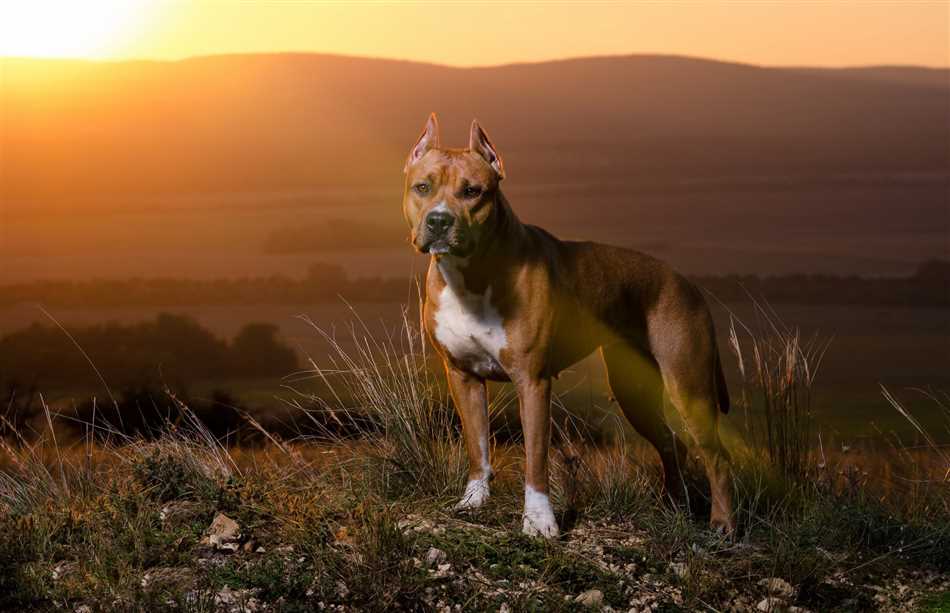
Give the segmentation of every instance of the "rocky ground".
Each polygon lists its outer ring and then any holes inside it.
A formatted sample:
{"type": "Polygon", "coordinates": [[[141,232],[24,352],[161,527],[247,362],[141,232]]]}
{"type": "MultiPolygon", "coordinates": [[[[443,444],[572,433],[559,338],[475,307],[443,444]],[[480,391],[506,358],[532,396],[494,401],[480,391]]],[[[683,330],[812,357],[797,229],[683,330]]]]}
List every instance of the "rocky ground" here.
{"type": "MultiPolygon", "coordinates": [[[[355,581],[404,582],[396,590],[403,593],[390,607],[449,613],[453,611],[592,610],[638,613],[691,610],[785,612],[829,611],[915,611],[933,604],[934,594],[950,592],[950,574],[896,564],[884,572],[866,572],[846,554],[821,549],[817,552],[837,568],[821,580],[792,583],[768,571],[775,564],[770,551],[755,543],[726,540],[708,533],[667,560],[656,558],[649,533],[630,522],[581,520],[560,541],[549,543],[451,515],[410,513],[398,518],[389,536],[341,526],[325,545],[336,553],[335,561],[357,568],[374,565],[365,557],[381,544],[368,544],[366,538],[391,538],[403,559],[388,559],[384,577],[355,574],[355,581]],[[715,606],[699,597],[705,586],[722,586],[715,606]]],[[[327,575],[327,551],[317,557],[299,544],[268,542],[266,530],[250,531],[223,513],[217,513],[192,548],[188,565],[151,567],[140,576],[141,594],[166,609],[235,612],[302,610],[354,611],[380,608],[364,599],[366,587],[352,583],[345,572],[327,575]]],[[[159,516],[164,529],[173,532],[203,514],[198,504],[182,501],[164,505],[159,516]]],[[[80,571],[81,563],[61,561],[50,570],[53,584],[68,583],[80,571]]],[[[135,608],[135,602],[73,602],[76,613],[98,610],[135,608]]]]}

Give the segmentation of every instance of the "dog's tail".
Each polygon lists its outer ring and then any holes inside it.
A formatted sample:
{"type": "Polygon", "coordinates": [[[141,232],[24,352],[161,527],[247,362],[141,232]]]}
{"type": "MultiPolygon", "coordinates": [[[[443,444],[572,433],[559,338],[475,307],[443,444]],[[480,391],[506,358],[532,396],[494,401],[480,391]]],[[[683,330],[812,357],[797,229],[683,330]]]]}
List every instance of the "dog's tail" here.
{"type": "Polygon", "coordinates": [[[718,350],[717,349],[715,357],[715,384],[717,395],[718,407],[723,414],[728,414],[730,407],[730,399],[727,387],[718,350]]]}

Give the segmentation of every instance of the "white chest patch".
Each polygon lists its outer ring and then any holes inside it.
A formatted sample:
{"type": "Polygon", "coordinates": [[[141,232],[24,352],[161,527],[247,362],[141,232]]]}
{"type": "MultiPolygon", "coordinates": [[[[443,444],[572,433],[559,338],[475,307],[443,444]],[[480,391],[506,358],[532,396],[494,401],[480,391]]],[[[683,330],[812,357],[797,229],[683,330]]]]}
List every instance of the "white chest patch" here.
{"type": "Polygon", "coordinates": [[[480,376],[486,377],[504,372],[500,364],[500,353],[507,341],[501,315],[491,304],[491,287],[482,294],[472,293],[466,290],[461,272],[457,263],[449,258],[442,258],[437,264],[446,284],[438,297],[438,310],[434,313],[436,339],[457,362],[467,366],[480,376]]]}

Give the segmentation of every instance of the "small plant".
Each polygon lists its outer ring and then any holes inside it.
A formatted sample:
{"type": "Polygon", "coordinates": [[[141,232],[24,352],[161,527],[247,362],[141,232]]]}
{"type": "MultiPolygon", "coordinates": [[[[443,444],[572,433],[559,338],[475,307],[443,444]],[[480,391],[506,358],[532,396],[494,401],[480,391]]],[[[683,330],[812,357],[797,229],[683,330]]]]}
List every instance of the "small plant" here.
{"type": "Polygon", "coordinates": [[[752,387],[751,393],[746,389],[742,389],[742,398],[746,411],[746,435],[763,446],[771,462],[783,477],[794,482],[804,482],[809,476],[810,458],[815,432],[813,393],[815,378],[830,341],[816,335],[809,339],[803,339],[799,329],[787,326],[769,306],[753,299],[756,317],[759,322],[758,329],[754,330],[730,315],[730,346],[736,357],[738,368],[744,384],[752,387]],[[751,351],[751,360],[747,359],[745,351],[751,351]],[[740,328],[747,342],[740,339],[740,328]],[[743,344],[750,346],[744,351],[743,344]]]}
{"type": "Polygon", "coordinates": [[[634,462],[630,449],[622,444],[604,448],[589,449],[580,459],[579,476],[581,495],[587,506],[587,511],[614,518],[630,518],[639,516],[645,508],[657,503],[659,489],[657,481],[638,463],[634,462]]]}

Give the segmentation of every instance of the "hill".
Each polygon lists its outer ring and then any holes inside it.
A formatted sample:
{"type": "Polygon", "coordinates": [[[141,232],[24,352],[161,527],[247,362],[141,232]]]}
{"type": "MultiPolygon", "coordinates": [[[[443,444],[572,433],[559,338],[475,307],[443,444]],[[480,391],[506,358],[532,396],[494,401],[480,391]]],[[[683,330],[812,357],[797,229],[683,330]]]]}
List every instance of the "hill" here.
{"type": "Polygon", "coordinates": [[[625,184],[729,176],[853,175],[945,172],[950,165],[950,85],[934,87],[932,73],[913,68],[853,70],[786,70],[671,56],[602,57],[482,68],[457,68],[408,62],[322,55],[281,54],[202,57],[175,62],[96,62],[4,59],[0,107],[3,111],[2,147],[5,167],[2,196],[15,201],[60,197],[277,190],[322,186],[387,186],[400,183],[401,160],[429,110],[441,112],[445,141],[463,145],[466,125],[475,115],[500,142],[511,175],[529,183],[595,181],[625,184]]]}
{"type": "Polygon", "coordinates": [[[0,151],[2,155],[0,255],[6,262],[0,281],[176,276],[202,277],[304,273],[315,257],[345,265],[349,274],[405,276],[412,268],[399,206],[404,156],[429,111],[439,111],[446,145],[464,145],[469,121],[476,115],[500,146],[509,174],[504,187],[522,218],[568,238],[592,239],[644,249],[689,273],[908,275],[921,260],[947,257],[950,174],[950,71],[911,67],[877,67],[846,69],[769,68],[671,56],[602,57],[479,68],[459,68],[389,60],[306,54],[205,56],[176,62],[104,62],[4,59],[0,87],[0,151]]]}

